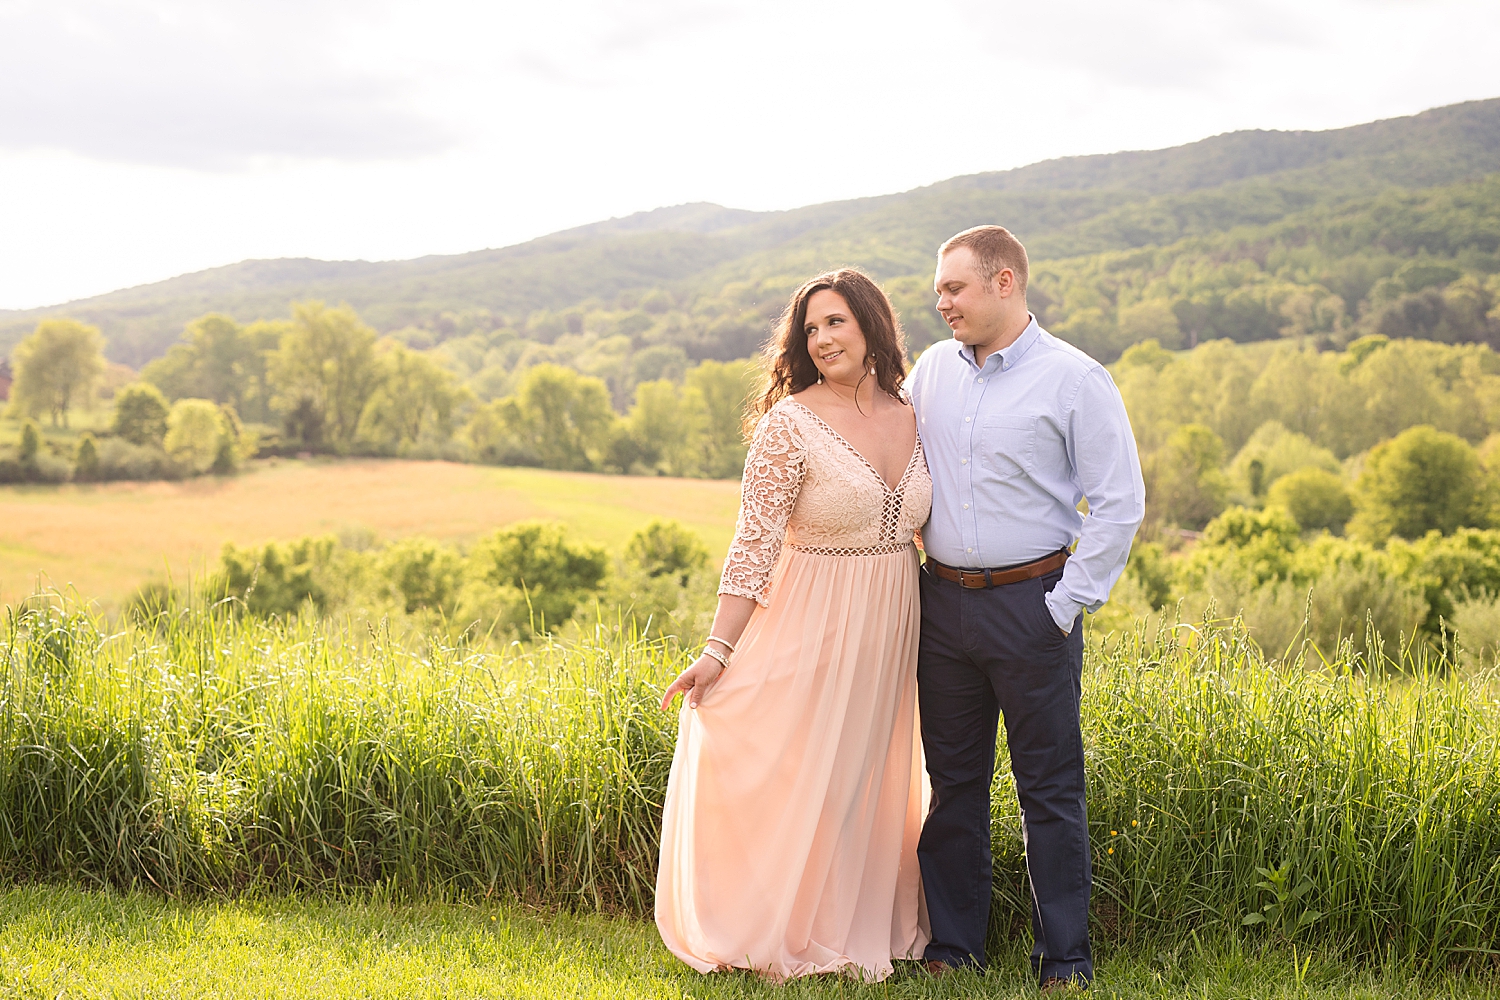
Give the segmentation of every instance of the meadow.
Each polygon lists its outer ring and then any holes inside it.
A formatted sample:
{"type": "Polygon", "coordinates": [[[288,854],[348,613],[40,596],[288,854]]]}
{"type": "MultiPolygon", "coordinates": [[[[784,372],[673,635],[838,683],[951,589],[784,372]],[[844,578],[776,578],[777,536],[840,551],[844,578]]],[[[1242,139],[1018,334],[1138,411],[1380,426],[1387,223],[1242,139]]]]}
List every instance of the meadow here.
{"type": "MultiPolygon", "coordinates": [[[[671,1000],[738,998],[889,998],[1033,997],[1023,939],[1003,942],[986,975],[963,974],[939,982],[912,972],[876,985],[814,980],[773,987],[743,973],[703,978],[666,953],[650,924],[628,917],[550,912],[491,902],[398,904],[377,898],[174,900],[157,894],[86,891],[64,886],[27,886],[0,891],[0,995],[22,998],[207,998],[242,997],[333,1000],[407,997],[614,1000],[631,997],[671,1000]]],[[[1094,995],[1104,998],[1231,1000],[1247,997],[1311,1000],[1405,1000],[1423,997],[1492,998],[1500,994],[1494,977],[1450,974],[1411,976],[1400,970],[1351,966],[1330,954],[1219,938],[1187,940],[1176,946],[1104,948],[1094,995]]]]}
{"type": "MultiPolygon", "coordinates": [[[[184,608],[142,624],[111,625],[86,610],[35,601],[7,618],[0,647],[0,878],[204,900],[256,897],[525,904],[547,913],[649,914],[659,816],[677,720],[654,705],[662,685],[686,660],[670,638],[643,642],[602,622],[570,643],[540,641],[495,650],[359,621],[246,619],[184,608]]],[[[1394,664],[1369,660],[1352,643],[1271,665],[1237,624],[1159,622],[1130,634],[1091,638],[1086,668],[1084,718],[1096,884],[1095,934],[1102,947],[1147,955],[1216,940],[1225,947],[1317,949],[1341,962],[1433,975],[1489,969],[1500,946],[1500,707],[1492,677],[1438,669],[1419,645],[1394,664]]],[[[1023,937],[1028,907],[1019,819],[1003,760],[995,788],[993,945],[1023,937]]]]}
{"type": "Polygon", "coordinates": [[[738,507],[737,481],[611,476],[430,461],[270,459],[253,462],[241,475],[170,482],[47,485],[0,487],[0,604],[16,603],[42,585],[61,589],[68,586],[113,608],[146,579],[198,578],[211,568],[225,542],[246,545],[320,534],[385,541],[421,534],[441,542],[466,543],[502,525],[535,517],[563,522],[574,537],[619,551],[631,534],[656,517],[675,519],[699,534],[716,557],[728,548],[738,507]]]}

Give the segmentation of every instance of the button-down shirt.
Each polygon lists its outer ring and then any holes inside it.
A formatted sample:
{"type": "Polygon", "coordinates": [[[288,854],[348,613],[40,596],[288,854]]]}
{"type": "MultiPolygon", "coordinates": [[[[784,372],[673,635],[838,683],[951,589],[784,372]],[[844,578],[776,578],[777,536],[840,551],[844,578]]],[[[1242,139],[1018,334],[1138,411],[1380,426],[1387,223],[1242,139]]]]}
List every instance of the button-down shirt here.
{"type": "Polygon", "coordinates": [[[1126,564],[1132,540],[1144,514],[1144,486],[1136,446],[1120,394],[1106,370],[1089,356],[1041,329],[1034,317],[1015,343],[976,364],[972,347],[949,341],[929,347],[916,362],[907,382],[933,484],[932,514],[921,535],[926,553],[941,563],[969,569],[998,568],[1031,562],[1078,542],[1058,584],[1047,597],[1048,610],[1061,629],[1070,631],[1080,611],[1100,608],[1126,564]],[[1085,497],[1089,504],[1086,518],[1077,508],[1085,497]]]}

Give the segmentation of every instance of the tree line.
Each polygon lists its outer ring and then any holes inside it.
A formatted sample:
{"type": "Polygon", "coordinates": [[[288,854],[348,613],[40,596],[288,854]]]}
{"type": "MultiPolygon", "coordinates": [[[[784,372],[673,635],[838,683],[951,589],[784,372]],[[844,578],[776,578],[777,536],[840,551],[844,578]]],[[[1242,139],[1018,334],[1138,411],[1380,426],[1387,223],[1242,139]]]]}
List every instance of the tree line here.
{"type": "Polygon", "coordinates": [[[1456,632],[1465,656],[1493,663],[1500,654],[1500,357],[1486,345],[1394,340],[1378,334],[1356,339],[1343,351],[1320,351],[1288,342],[1242,345],[1217,340],[1186,352],[1168,352],[1152,340],[1128,349],[1113,368],[1139,441],[1147,487],[1147,515],[1123,585],[1104,621],[1122,627],[1133,617],[1174,606],[1191,617],[1214,607],[1222,615],[1242,614],[1272,656],[1307,638],[1331,656],[1340,641],[1353,642],[1363,655],[1394,657],[1397,642],[1424,641],[1452,657],[1456,632]],[[1372,631],[1384,636],[1380,650],[1369,649],[1372,631]]]}
{"type": "MultiPolygon", "coordinates": [[[[1183,349],[1218,338],[1243,343],[1284,338],[1302,339],[1324,349],[1336,349],[1366,335],[1500,345],[1500,174],[1480,181],[1421,191],[1392,191],[1357,199],[1319,198],[1317,204],[1267,225],[1235,227],[1146,246],[1038,263],[1029,294],[1035,311],[1049,329],[1102,360],[1112,361],[1131,345],[1155,338],[1166,349],[1183,349]]],[[[1216,229],[1210,219],[1198,219],[1190,229],[1216,229]]]]}
{"type": "MultiPolygon", "coordinates": [[[[437,458],[584,471],[705,477],[737,477],[745,455],[739,421],[755,376],[751,363],[707,360],[692,364],[680,350],[625,350],[615,372],[588,373],[556,362],[585,352],[512,358],[472,372],[450,351],[414,348],[397,337],[380,337],[348,306],[296,303],[290,319],[240,324],[222,315],[207,315],[189,323],[179,343],[114,394],[112,420],[106,433],[80,435],[72,455],[42,455],[35,423],[25,423],[11,459],[0,458],[0,477],[8,479],[164,478],[233,471],[246,456],[302,453],[437,458]]],[[[16,378],[10,406],[11,415],[67,427],[72,412],[87,403],[104,367],[98,329],[60,317],[43,321],[15,352],[16,378]]]]}

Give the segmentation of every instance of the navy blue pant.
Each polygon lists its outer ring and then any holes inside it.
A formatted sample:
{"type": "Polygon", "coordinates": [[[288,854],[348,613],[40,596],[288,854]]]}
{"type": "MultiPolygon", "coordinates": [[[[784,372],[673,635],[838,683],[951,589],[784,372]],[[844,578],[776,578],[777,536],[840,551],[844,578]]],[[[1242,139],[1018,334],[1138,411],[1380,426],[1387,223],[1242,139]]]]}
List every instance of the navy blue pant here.
{"type": "Polygon", "coordinates": [[[1043,600],[1061,576],[1061,570],[1036,579],[987,589],[967,589],[923,571],[921,577],[922,621],[918,667],[921,732],[934,797],[917,848],[933,939],[924,956],[956,966],[983,966],[992,888],[990,802],[998,719],[1003,715],[1022,817],[1035,940],[1031,962],[1038,977],[1093,978],[1087,921],[1091,884],[1083,753],[1079,716],[1083,634],[1081,615],[1068,636],[1060,632],[1043,600]]]}

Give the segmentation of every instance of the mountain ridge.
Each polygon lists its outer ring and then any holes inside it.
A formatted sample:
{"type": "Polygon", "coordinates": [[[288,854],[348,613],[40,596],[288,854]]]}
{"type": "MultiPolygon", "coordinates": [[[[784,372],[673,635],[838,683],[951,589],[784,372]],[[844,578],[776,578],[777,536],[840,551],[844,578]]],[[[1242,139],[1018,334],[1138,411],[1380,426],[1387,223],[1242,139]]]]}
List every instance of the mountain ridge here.
{"type": "Polygon", "coordinates": [[[1472,179],[1500,170],[1500,98],[1435,108],[1413,115],[1322,131],[1251,130],[1223,133],[1176,147],[1057,158],[1007,170],[962,175],[902,192],[762,213],[701,202],[669,206],[572,228],[510,246],[392,261],[328,261],[311,258],[251,259],[38,309],[0,311],[0,355],[9,350],[42,316],[66,314],[98,325],[104,331],[112,359],[137,366],[166,351],[187,320],[209,311],[227,312],[242,321],[287,315],[290,301],[309,298],[349,302],[380,330],[425,322],[442,312],[476,308],[518,316],[661,286],[685,295],[750,274],[810,273],[823,266],[852,262],[883,279],[922,269],[943,236],[979,222],[1002,221],[1018,232],[1037,260],[1156,245],[1225,225],[1273,222],[1321,198],[1355,197],[1389,187],[1418,188],[1472,179]]]}

